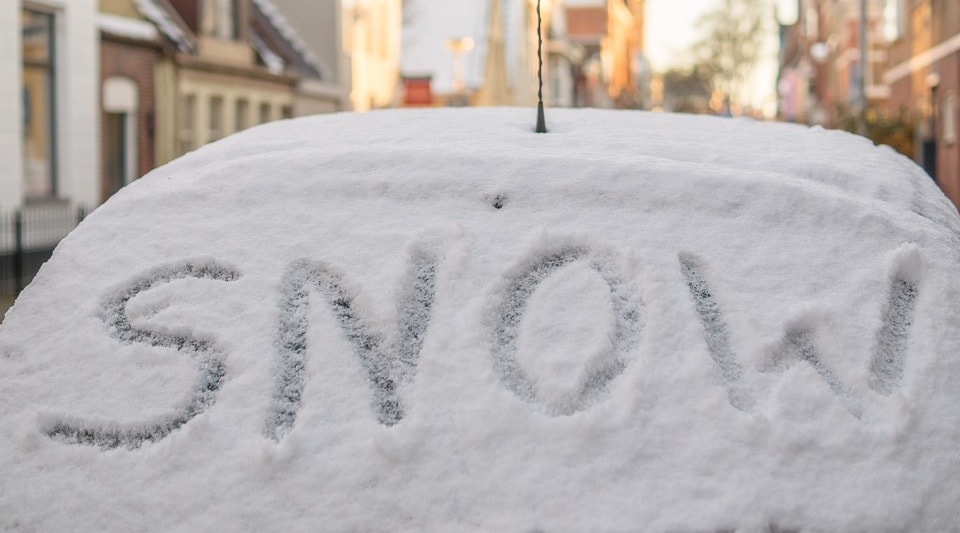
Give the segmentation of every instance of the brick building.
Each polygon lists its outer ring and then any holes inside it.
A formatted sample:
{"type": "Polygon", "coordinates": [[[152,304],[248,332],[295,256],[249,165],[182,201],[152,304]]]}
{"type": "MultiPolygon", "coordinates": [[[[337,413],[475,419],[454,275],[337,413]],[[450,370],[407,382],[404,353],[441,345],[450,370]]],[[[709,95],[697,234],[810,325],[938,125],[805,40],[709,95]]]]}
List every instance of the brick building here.
{"type": "MultiPolygon", "coordinates": [[[[306,42],[302,40],[277,7],[270,0],[99,0],[97,23],[100,34],[101,174],[98,199],[102,202],[128,182],[190,150],[257,124],[284,118],[341,110],[347,106],[346,92],[337,81],[338,67],[323,65],[306,42]]],[[[329,3],[312,5],[311,17],[318,17],[325,5],[330,18],[337,19],[340,11],[329,3]]],[[[339,48],[339,32],[313,36],[315,40],[339,48]]]]}
{"type": "Polygon", "coordinates": [[[901,2],[897,28],[897,40],[890,49],[889,67],[884,79],[891,89],[891,104],[911,111],[917,121],[915,151],[917,160],[937,182],[954,204],[960,206],[960,141],[957,136],[960,116],[960,0],[915,0],[901,2]]]}
{"type": "Polygon", "coordinates": [[[102,164],[102,175],[99,200],[104,201],[124,185],[144,174],[156,166],[154,145],[155,97],[154,69],[161,59],[172,51],[166,39],[161,38],[160,32],[136,7],[133,0],[100,0],[98,23],[101,37],[100,48],[102,164]]]}
{"type": "Polygon", "coordinates": [[[777,86],[779,100],[778,115],[782,120],[836,126],[839,111],[856,112],[865,105],[882,107],[889,97],[889,89],[883,82],[883,76],[888,38],[885,34],[884,22],[885,0],[870,0],[866,2],[867,12],[862,14],[860,2],[855,0],[796,0],[797,19],[793,24],[780,26],[779,72],[777,86]],[[867,59],[868,67],[863,69],[861,63],[863,58],[860,40],[861,18],[866,15],[867,59]],[[864,77],[863,95],[860,87],[861,73],[864,77]]]}

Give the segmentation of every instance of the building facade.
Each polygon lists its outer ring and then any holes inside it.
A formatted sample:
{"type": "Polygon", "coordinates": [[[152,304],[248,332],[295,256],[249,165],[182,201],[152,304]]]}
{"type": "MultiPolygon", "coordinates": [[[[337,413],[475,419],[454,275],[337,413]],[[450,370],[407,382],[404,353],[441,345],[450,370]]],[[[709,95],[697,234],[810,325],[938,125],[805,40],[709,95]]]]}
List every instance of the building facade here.
{"type": "Polygon", "coordinates": [[[649,74],[644,57],[644,30],[645,20],[643,0],[605,0],[600,2],[580,3],[575,6],[562,6],[566,38],[573,53],[569,54],[574,60],[571,65],[575,77],[574,106],[585,106],[631,108],[644,107],[649,101],[649,74]]]}
{"type": "Polygon", "coordinates": [[[333,80],[325,78],[324,68],[274,5],[267,0],[137,0],[167,7],[163,20],[154,20],[158,26],[168,25],[167,37],[177,44],[178,51],[159,65],[155,77],[157,83],[165,88],[158,96],[157,130],[159,139],[156,152],[157,163],[161,164],[181,154],[256,124],[300,115],[337,111],[345,108],[341,90],[333,80]]]}
{"type": "Polygon", "coordinates": [[[899,5],[896,42],[891,46],[885,80],[891,91],[891,105],[908,110],[916,120],[915,158],[936,181],[954,204],[960,206],[960,125],[960,26],[960,2],[953,0],[902,0],[899,5]]]}
{"type": "MultiPolygon", "coordinates": [[[[354,0],[343,8],[344,50],[350,57],[350,100],[355,111],[362,111],[399,105],[398,86],[400,82],[401,33],[403,10],[401,0],[354,0]]],[[[437,43],[438,48],[443,43],[437,43]]]]}
{"type": "Polygon", "coordinates": [[[0,3],[0,115],[8,119],[0,122],[0,210],[39,206],[94,206],[99,199],[100,162],[98,109],[99,63],[95,0],[11,0],[0,3]]]}
{"type": "Polygon", "coordinates": [[[185,152],[255,124],[281,118],[345,109],[345,91],[335,82],[334,68],[325,68],[270,0],[19,0],[0,3],[0,116],[19,118],[0,122],[0,211],[36,206],[94,207],[126,183],[185,152]]]}
{"type": "Polygon", "coordinates": [[[783,120],[831,126],[835,126],[841,115],[855,113],[869,106],[883,108],[889,96],[889,88],[884,82],[883,76],[890,37],[886,31],[885,19],[887,0],[868,0],[866,14],[862,13],[860,0],[797,0],[797,20],[791,24],[780,26],[779,72],[777,81],[778,105],[778,117],[783,120]],[[866,21],[865,33],[867,40],[867,69],[862,69],[861,21],[864,17],[866,21]]]}
{"type": "Polygon", "coordinates": [[[174,50],[154,25],[138,9],[134,0],[99,0],[98,26],[100,33],[101,168],[100,201],[104,201],[126,184],[156,167],[155,149],[156,83],[154,74],[158,64],[174,50]]]}
{"type": "MultiPolygon", "coordinates": [[[[303,92],[329,93],[338,108],[342,110],[351,108],[349,97],[351,79],[350,70],[350,60],[344,52],[343,14],[341,0],[314,0],[307,2],[300,0],[271,0],[271,2],[314,57],[322,78],[321,84],[307,82],[300,87],[303,92]]],[[[317,109],[299,104],[294,114],[303,115],[329,111],[329,109],[317,109]]],[[[305,104],[308,99],[300,99],[300,104],[305,104]]]]}

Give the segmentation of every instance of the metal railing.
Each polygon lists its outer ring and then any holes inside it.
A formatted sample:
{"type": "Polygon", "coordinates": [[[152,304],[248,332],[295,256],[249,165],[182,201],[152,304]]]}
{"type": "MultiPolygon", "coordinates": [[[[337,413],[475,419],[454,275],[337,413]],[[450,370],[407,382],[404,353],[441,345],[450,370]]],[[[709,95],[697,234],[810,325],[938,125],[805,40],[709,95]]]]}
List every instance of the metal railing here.
{"type": "Polygon", "coordinates": [[[81,222],[87,212],[83,206],[76,208],[67,204],[51,204],[53,205],[27,206],[11,212],[0,212],[0,296],[17,296],[35,276],[44,262],[49,259],[58,243],[81,222]]]}

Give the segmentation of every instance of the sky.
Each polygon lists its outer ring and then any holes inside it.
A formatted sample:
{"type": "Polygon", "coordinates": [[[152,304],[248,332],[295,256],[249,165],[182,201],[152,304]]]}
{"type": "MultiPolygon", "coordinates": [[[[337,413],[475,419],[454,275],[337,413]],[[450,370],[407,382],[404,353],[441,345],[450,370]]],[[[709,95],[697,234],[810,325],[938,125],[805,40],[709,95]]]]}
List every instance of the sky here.
{"type": "Polygon", "coordinates": [[[685,61],[690,52],[690,46],[698,39],[695,22],[702,13],[710,9],[716,0],[683,0],[682,4],[674,0],[648,0],[646,4],[646,51],[648,59],[656,70],[662,71],[685,61]]]}

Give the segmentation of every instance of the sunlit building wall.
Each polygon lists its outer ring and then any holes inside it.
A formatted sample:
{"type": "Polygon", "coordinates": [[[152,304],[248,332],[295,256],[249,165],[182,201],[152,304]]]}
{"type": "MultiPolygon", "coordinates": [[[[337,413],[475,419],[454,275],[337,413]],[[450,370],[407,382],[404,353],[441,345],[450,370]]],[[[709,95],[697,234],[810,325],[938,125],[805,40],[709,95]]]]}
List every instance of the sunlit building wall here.
{"type": "Polygon", "coordinates": [[[610,65],[609,69],[610,75],[607,86],[608,96],[615,102],[618,107],[631,107],[637,88],[637,73],[635,69],[635,56],[640,53],[640,44],[638,40],[641,34],[637,27],[642,25],[642,21],[635,20],[635,12],[627,5],[632,2],[625,2],[610,0],[607,3],[607,30],[603,45],[603,57],[610,65]]]}
{"type": "Polygon", "coordinates": [[[401,42],[402,5],[400,0],[354,0],[343,5],[344,50],[351,59],[351,85],[350,98],[354,110],[360,111],[393,106],[397,104],[401,42]]]}
{"type": "Polygon", "coordinates": [[[582,64],[575,66],[580,78],[578,82],[577,105],[601,107],[639,107],[649,98],[649,84],[642,71],[645,64],[643,57],[645,16],[644,11],[645,5],[642,0],[603,0],[591,2],[578,2],[565,7],[567,33],[571,44],[578,48],[582,64]]]}

